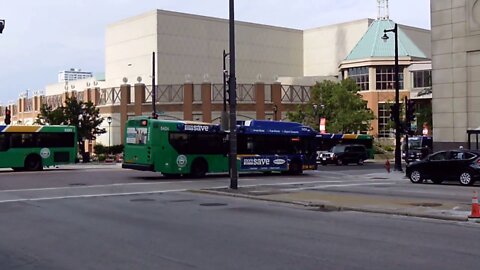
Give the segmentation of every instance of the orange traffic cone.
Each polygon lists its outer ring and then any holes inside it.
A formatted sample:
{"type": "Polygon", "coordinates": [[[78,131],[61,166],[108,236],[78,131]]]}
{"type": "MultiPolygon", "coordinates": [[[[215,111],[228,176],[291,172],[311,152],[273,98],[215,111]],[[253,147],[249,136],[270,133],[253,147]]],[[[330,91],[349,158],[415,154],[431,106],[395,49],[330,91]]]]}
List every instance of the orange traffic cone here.
{"type": "Polygon", "coordinates": [[[467,216],[470,218],[480,218],[480,208],[478,202],[478,198],[477,191],[474,191],[473,197],[472,200],[472,204],[471,215],[467,216]]]}
{"type": "Polygon", "coordinates": [[[390,173],[390,170],[391,168],[389,160],[387,158],[385,165],[385,167],[388,173],[390,173]]]}

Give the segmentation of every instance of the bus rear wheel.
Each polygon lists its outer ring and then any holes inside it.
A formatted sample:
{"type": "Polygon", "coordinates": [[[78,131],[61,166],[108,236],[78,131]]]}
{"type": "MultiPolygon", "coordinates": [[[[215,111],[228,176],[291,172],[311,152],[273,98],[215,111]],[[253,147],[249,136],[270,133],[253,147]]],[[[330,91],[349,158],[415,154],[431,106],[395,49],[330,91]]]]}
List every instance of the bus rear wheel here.
{"type": "Polygon", "coordinates": [[[203,159],[197,159],[192,163],[191,170],[191,176],[195,178],[201,178],[205,176],[208,170],[208,167],[207,162],[203,159]]]}
{"type": "Polygon", "coordinates": [[[39,171],[43,169],[42,161],[39,155],[29,155],[26,159],[24,165],[24,169],[28,171],[39,171]]]}
{"type": "Polygon", "coordinates": [[[302,163],[299,161],[295,161],[290,164],[289,173],[295,175],[299,175],[303,173],[302,163]]]}

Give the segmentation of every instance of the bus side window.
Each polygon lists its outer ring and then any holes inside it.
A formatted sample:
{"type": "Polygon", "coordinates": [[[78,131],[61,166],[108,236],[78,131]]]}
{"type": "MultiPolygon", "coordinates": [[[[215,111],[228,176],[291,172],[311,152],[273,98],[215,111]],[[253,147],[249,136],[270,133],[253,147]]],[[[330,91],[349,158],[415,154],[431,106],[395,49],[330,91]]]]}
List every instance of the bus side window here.
{"type": "Polygon", "coordinates": [[[22,147],[22,139],[21,134],[17,134],[13,133],[15,134],[11,134],[10,139],[10,147],[13,148],[17,148],[22,147]]]}
{"type": "Polygon", "coordinates": [[[6,134],[2,133],[4,134],[0,134],[0,152],[3,151],[7,151],[9,147],[9,139],[6,134]]]}

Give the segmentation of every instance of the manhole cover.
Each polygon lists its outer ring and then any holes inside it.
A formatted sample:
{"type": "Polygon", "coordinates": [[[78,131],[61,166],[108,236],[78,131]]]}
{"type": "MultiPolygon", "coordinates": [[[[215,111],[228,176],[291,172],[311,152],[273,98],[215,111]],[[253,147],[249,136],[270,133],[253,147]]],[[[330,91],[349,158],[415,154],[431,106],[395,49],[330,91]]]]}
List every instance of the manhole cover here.
{"type": "Polygon", "coordinates": [[[72,183],[68,185],[72,186],[86,186],[86,184],[84,183],[72,183]]]}
{"type": "Polygon", "coordinates": [[[442,206],[442,204],[438,203],[412,203],[409,205],[424,207],[437,207],[442,206]]]}
{"type": "Polygon", "coordinates": [[[226,206],[229,204],[223,203],[201,203],[200,206],[210,206],[208,207],[213,206],[226,206]]]}
{"type": "Polygon", "coordinates": [[[140,198],[136,199],[132,199],[129,201],[134,202],[151,202],[155,201],[154,199],[144,198],[140,198]]]}

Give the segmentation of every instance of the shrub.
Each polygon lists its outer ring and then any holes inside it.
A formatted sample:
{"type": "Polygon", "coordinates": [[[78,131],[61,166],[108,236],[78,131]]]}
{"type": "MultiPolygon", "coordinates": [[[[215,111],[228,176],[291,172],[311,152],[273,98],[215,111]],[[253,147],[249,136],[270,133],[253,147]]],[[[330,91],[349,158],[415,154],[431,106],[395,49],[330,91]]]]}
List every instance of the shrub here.
{"type": "Polygon", "coordinates": [[[115,155],[118,154],[122,153],[124,149],[124,145],[120,144],[121,145],[114,145],[110,147],[108,147],[108,153],[115,155]]]}
{"type": "Polygon", "coordinates": [[[101,162],[105,161],[106,159],[106,155],[104,154],[99,154],[98,157],[98,161],[101,162]]]}
{"type": "Polygon", "coordinates": [[[108,148],[99,143],[98,143],[92,148],[94,148],[94,152],[98,155],[102,154],[106,154],[108,149],[106,149],[108,148]]]}
{"type": "Polygon", "coordinates": [[[110,147],[102,145],[103,144],[98,143],[94,146],[94,150],[97,155],[104,154],[112,154],[114,155],[122,153],[124,149],[124,145],[121,144],[117,145],[110,146],[110,147]]]}

